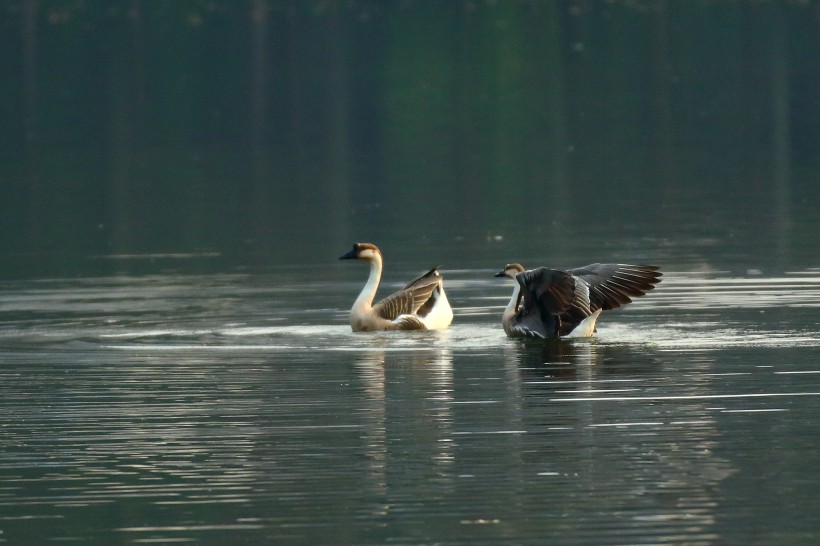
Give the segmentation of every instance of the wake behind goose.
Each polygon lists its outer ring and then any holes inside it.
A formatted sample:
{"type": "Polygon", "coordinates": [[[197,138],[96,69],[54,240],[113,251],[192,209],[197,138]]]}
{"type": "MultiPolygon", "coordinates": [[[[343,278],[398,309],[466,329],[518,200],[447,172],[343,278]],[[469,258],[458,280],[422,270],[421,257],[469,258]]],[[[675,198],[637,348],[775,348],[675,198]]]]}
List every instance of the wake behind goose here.
{"type": "Polygon", "coordinates": [[[507,264],[495,277],[508,277],[516,281],[511,298],[502,315],[502,325],[506,334],[511,337],[557,338],[562,337],[590,337],[595,331],[595,325],[602,311],[614,309],[632,302],[631,298],[643,296],[660,282],[662,274],[656,266],[617,264],[593,264],[574,269],[559,270],[542,267],[527,271],[518,263],[507,264]]]}
{"type": "Polygon", "coordinates": [[[355,301],[350,313],[350,324],[353,331],[408,330],[443,329],[448,327],[452,321],[453,313],[443,287],[443,278],[436,267],[409,282],[404,288],[373,304],[382,273],[382,255],[377,246],[370,243],[355,243],[351,251],[341,256],[339,260],[356,259],[366,261],[370,266],[369,278],[363,289],[355,301]]]}

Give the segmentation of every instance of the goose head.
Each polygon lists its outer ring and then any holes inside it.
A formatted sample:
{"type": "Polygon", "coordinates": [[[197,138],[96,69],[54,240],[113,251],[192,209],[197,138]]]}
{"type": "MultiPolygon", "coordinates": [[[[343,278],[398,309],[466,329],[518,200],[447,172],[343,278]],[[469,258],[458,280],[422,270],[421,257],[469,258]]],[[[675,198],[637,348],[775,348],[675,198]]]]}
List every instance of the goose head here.
{"type": "Polygon", "coordinates": [[[371,261],[378,259],[381,257],[380,251],[376,245],[369,243],[354,243],[352,250],[341,256],[340,256],[339,260],[355,259],[371,261]]]}
{"type": "Polygon", "coordinates": [[[507,277],[515,280],[516,275],[524,271],[524,267],[520,264],[516,263],[507,264],[504,269],[494,275],[496,277],[507,277]]]}

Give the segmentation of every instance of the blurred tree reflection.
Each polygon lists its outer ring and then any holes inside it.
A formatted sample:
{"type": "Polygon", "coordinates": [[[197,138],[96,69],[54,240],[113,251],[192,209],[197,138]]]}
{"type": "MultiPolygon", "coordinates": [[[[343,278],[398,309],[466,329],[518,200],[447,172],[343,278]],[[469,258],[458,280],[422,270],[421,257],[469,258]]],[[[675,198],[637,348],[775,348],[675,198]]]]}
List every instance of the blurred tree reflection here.
{"type": "MultiPolygon", "coordinates": [[[[0,98],[0,170],[6,195],[0,206],[0,251],[106,252],[157,249],[267,249],[284,244],[332,249],[373,234],[388,238],[481,237],[505,230],[538,235],[556,246],[570,244],[579,217],[589,210],[651,215],[662,230],[673,231],[679,201],[730,203],[737,193],[762,192],[770,196],[758,205],[761,216],[783,231],[782,245],[787,248],[796,184],[806,185],[818,168],[820,5],[816,0],[739,2],[460,0],[455,2],[334,0],[43,1],[0,1],[0,98]]],[[[715,222],[744,221],[716,209],[715,222]]]]}

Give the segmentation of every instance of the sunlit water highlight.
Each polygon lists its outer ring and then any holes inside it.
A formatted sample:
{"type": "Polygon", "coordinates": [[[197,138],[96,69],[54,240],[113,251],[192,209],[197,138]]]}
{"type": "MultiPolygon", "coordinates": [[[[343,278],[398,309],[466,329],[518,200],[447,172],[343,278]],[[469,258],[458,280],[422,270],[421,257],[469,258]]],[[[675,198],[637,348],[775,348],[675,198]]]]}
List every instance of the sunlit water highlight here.
{"type": "Polygon", "coordinates": [[[755,274],[743,277],[667,274],[658,290],[623,310],[603,316],[596,338],[553,343],[533,343],[506,339],[497,321],[510,289],[483,271],[448,272],[448,292],[457,312],[453,327],[443,332],[354,334],[347,325],[347,309],[360,286],[326,280],[305,286],[288,275],[156,276],[3,283],[0,287],[0,540],[16,543],[72,542],[85,544],[202,542],[209,543],[333,542],[510,543],[806,543],[820,531],[817,468],[820,439],[820,276],[813,270],[774,277],[755,274]]]}

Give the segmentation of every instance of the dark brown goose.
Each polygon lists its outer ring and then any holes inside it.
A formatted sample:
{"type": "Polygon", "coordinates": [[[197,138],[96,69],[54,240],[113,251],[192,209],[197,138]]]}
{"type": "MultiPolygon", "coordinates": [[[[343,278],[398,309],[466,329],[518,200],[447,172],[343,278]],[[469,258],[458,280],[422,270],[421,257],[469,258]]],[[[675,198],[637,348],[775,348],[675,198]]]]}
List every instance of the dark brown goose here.
{"type": "Polygon", "coordinates": [[[509,337],[555,338],[564,337],[588,337],[594,333],[597,320],[602,311],[614,309],[631,302],[633,298],[643,296],[661,281],[662,274],[656,266],[617,264],[593,264],[574,269],[564,270],[549,269],[543,267],[526,271],[522,265],[515,263],[506,265],[495,277],[508,277],[516,281],[511,299],[502,315],[502,326],[509,337]]]}
{"type": "Polygon", "coordinates": [[[366,261],[370,266],[370,274],[367,282],[353,305],[350,314],[350,324],[353,331],[406,330],[443,329],[448,327],[452,321],[453,313],[443,288],[443,279],[436,267],[408,283],[404,288],[373,304],[382,273],[382,256],[380,251],[375,245],[368,243],[355,243],[351,251],[341,256],[339,260],[356,259],[366,261]]]}

